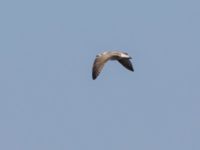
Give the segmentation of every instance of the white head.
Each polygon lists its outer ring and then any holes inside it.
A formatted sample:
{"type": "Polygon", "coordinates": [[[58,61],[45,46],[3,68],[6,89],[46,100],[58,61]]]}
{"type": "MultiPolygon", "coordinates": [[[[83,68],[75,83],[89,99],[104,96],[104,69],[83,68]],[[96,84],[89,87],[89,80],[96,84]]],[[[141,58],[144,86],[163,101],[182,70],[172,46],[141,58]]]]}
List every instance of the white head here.
{"type": "Polygon", "coordinates": [[[122,56],[120,57],[132,59],[131,58],[128,54],[129,53],[123,52],[122,51],[120,55],[122,56]]]}

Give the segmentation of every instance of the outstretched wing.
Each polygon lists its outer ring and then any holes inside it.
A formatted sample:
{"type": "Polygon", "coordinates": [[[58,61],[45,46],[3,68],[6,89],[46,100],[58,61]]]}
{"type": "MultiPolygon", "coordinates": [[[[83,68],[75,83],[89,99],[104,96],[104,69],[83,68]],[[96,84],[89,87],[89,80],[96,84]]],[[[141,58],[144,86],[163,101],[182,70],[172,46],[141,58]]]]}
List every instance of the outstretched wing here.
{"type": "Polygon", "coordinates": [[[102,70],[105,64],[109,59],[107,57],[101,56],[100,57],[96,57],[95,61],[94,62],[92,72],[92,77],[94,81],[98,76],[102,70]]]}
{"type": "Polygon", "coordinates": [[[121,64],[126,68],[131,71],[134,71],[132,64],[130,60],[126,58],[122,59],[120,59],[118,60],[120,64],[121,64]]]}

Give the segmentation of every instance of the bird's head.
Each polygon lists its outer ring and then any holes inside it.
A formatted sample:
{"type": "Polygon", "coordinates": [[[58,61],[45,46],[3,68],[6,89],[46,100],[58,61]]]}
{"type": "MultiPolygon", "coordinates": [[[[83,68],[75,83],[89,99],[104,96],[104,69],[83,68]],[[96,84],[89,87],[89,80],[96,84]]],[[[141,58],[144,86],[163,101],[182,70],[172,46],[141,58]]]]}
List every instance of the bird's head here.
{"type": "Polygon", "coordinates": [[[129,56],[128,53],[124,52],[122,52],[121,55],[121,57],[131,59],[133,58],[129,56]]]}

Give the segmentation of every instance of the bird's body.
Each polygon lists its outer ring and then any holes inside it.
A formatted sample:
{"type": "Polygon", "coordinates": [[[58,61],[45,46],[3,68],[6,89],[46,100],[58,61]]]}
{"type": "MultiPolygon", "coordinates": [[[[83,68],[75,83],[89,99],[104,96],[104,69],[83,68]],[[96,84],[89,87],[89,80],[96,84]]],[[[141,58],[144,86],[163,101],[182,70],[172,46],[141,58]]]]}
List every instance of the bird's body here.
{"type": "Polygon", "coordinates": [[[104,66],[107,61],[112,60],[116,60],[120,63],[126,68],[131,71],[134,71],[131,61],[128,59],[132,59],[131,58],[128,54],[128,53],[120,51],[106,51],[97,55],[93,65],[92,74],[93,80],[95,80],[100,73],[104,66]]]}

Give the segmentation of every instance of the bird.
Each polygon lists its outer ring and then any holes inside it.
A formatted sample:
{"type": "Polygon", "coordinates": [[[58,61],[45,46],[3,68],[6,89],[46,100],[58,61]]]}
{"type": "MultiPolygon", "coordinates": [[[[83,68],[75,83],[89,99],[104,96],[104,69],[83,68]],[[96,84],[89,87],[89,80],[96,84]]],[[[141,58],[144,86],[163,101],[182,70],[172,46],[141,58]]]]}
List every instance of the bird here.
{"type": "Polygon", "coordinates": [[[120,51],[104,51],[104,52],[97,54],[93,64],[92,71],[92,77],[94,81],[97,77],[98,77],[104,66],[107,61],[112,60],[116,60],[127,69],[133,72],[134,70],[133,66],[130,60],[131,59],[133,58],[129,56],[128,53],[120,51]]]}

